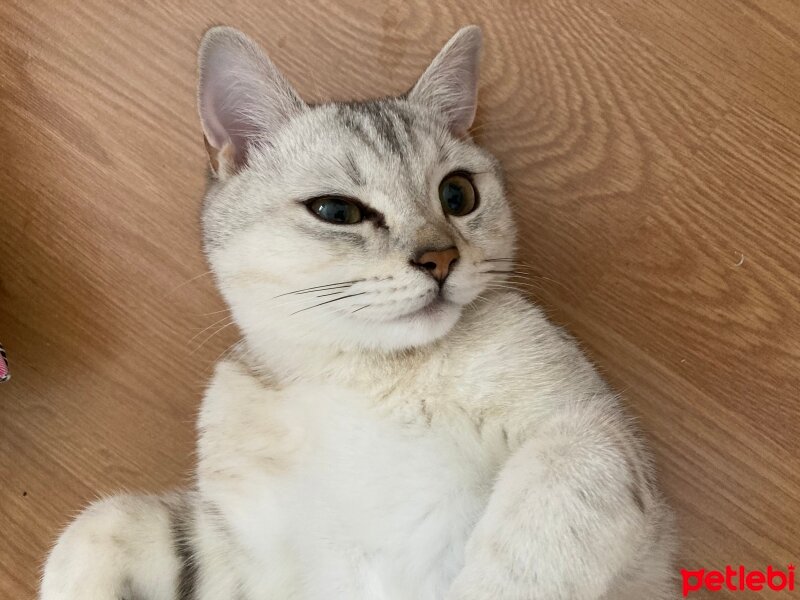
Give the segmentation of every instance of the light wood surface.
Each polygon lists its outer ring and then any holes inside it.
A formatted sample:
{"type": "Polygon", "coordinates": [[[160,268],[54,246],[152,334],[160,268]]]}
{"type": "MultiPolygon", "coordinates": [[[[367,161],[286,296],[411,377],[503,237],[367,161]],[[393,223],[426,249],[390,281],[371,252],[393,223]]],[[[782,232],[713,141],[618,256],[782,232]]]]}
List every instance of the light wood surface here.
{"type": "Polygon", "coordinates": [[[206,161],[194,105],[195,48],[205,27],[221,22],[239,26],[259,40],[307,98],[358,98],[404,91],[458,25],[481,23],[486,37],[477,137],[505,163],[522,233],[522,259],[539,276],[532,296],[582,340],[587,351],[626,397],[655,446],[664,487],[678,513],[683,543],[679,566],[718,568],[730,563],[754,568],[800,561],[800,443],[797,436],[800,398],[800,4],[794,0],[631,0],[502,2],[248,1],[238,2],[9,1],[0,3],[0,337],[10,356],[12,381],[0,385],[0,599],[33,598],[41,561],[59,530],[88,500],[120,490],[161,490],[187,483],[193,460],[193,419],[212,364],[237,335],[231,326],[217,334],[224,311],[199,250],[198,215],[206,161]]]}

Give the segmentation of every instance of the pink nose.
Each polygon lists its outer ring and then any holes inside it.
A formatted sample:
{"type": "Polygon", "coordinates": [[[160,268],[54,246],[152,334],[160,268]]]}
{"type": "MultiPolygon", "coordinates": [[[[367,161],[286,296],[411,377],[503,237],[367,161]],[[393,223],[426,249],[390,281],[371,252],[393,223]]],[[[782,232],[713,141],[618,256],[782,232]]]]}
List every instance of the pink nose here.
{"type": "Polygon", "coordinates": [[[458,259],[460,255],[456,247],[451,247],[443,250],[428,250],[424,251],[411,261],[413,265],[425,270],[435,279],[441,284],[446,279],[454,264],[458,259]]]}

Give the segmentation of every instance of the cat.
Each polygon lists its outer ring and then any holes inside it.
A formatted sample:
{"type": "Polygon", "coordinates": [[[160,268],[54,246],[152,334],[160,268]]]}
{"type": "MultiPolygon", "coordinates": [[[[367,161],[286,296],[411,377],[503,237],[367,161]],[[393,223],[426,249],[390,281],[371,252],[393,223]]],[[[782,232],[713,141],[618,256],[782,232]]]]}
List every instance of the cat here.
{"type": "Polygon", "coordinates": [[[515,229],[499,163],[468,134],[476,112],[481,31],[471,25],[455,33],[407,94],[377,100],[306,104],[256,44],[238,30],[217,26],[205,34],[199,50],[199,111],[211,168],[202,216],[204,251],[243,337],[239,347],[217,365],[200,410],[196,489],[165,496],[118,495],[91,505],[64,531],[45,564],[41,600],[660,600],[677,597],[671,563],[675,544],[672,514],[655,485],[653,463],[630,417],[572,339],[513,288],[515,229]]]}

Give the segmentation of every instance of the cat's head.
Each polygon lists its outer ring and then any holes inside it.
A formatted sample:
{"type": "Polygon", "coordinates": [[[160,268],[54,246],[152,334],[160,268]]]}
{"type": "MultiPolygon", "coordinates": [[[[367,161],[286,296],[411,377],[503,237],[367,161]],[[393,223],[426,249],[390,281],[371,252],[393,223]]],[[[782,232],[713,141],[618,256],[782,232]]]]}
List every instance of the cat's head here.
{"type": "Polygon", "coordinates": [[[497,161],[467,135],[476,111],[480,29],[464,27],[444,47],[411,90],[403,96],[363,102],[306,104],[254,42],[236,30],[219,26],[207,31],[199,50],[199,108],[213,173],[203,209],[204,246],[222,292],[248,339],[291,340],[342,349],[359,348],[395,350],[427,344],[444,336],[458,321],[464,309],[510,269],[514,243],[514,228],[497,161]]]}

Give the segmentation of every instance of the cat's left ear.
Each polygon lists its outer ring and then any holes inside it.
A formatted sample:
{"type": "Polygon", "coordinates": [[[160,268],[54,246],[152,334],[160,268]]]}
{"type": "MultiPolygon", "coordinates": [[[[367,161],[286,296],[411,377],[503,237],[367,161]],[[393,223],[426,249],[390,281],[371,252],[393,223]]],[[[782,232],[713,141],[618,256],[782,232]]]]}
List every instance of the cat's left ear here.
{"type": "Polygon", "coordinates": [[[269,143],[270,138],[293,116],[303,111],[306,106],[292,87],[256,43],[238,30],[228,27],[215,27],[208,30],[203,37],[198,54],[199,73],[198,94],[198,107],[212,168],[220,179],[239,171],[247,162],[249,153],[255,143],[269,143]]]}
{"type": "Polygon", "coordinates": [[[465,136],[474,120],[477,107],[477,100],[480,54],[482,42],[482,35],[479,27],[472,25],[460,29],[448,42],[438,54],[409,93],[408,98],[437,110],[446,118],[450,130],[457,136],[465,136]]]}

